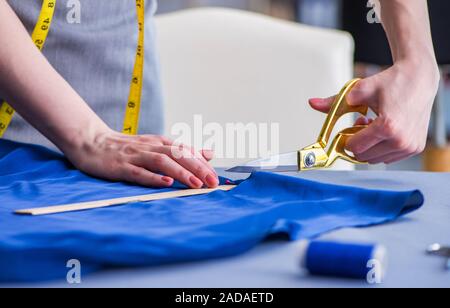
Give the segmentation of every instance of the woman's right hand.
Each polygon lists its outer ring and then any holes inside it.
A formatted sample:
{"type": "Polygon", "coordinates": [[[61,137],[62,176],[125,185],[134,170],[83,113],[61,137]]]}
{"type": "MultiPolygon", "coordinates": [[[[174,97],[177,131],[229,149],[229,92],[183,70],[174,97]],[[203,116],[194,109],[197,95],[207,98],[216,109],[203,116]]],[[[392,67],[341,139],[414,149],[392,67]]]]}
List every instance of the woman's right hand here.
{"type": "Polygon", "coordinates": [[[66,155],[69,159],[79,170],[96,177],[114,181],[124,181],[150,187],[171,187],[175,179],[191,188],[200,188],[204,186],[214,188],[218,186],[219,182],[217,174],[209,163],[213,156],[212,151],[204,150],[200,153],[186,146],[176,145],[170,140],[164,137],[152,135],[130,136],[110,130],[107,131],[96,135],[92,141],[68,152],[66,155]]]}

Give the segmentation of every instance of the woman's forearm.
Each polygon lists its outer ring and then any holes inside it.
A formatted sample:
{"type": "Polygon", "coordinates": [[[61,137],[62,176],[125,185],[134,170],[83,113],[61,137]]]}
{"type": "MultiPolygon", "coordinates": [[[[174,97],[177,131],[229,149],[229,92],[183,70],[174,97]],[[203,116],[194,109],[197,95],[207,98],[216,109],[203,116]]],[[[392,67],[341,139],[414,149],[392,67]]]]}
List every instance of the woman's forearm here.
{"type": "Polygon", "coordinates": [[[109,129],[74,90],[57,72],[34,45],[28,33],[14,12],[6,1],[0,1],[0,37],[4,38],[0,52],[0,96],[5,99],[31,124],[48,138],[64,152],[68,152],[74,147],[78,147],[89,138],[94,138],[96,132],[109,129]]]}
{"type": "Polygon", "coordinates": [[[381,0],[381,13],[382,23],[386,32],[390,44],[394,62],[405,61],[421,62],[430,65],[436,66],[434,49],[432,41],[429,18],[428,8],[426,0],[381,0]]]}
{"type": "MultiPolygon", "coordinates": [[[[347,149],[355,154],[358,160],[374,164],[381,163],[393,163],[421,153],[425,149],[432,107],[439,83],[439,72],[433,46],[429,21],[428,9],[426,0],[380,0],[382,22],[390,43],[394,65],[381,72],[360,81],[347,96],[347,101],[353,105],[364,105],[370,107],[377,115],[374,119],[360,118],[356,124],[369,126],[348,140],[347,149]]],[[[334,99],[313,99],[309,102],[317,110],[328,112],[334,99]]]]}

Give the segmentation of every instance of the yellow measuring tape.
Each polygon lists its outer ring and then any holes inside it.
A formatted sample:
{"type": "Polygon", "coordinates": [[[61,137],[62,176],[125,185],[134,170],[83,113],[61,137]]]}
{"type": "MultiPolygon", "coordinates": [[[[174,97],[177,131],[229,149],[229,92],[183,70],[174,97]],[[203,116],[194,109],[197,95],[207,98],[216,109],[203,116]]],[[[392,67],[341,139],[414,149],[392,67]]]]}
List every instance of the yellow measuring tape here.
{"type": "MultiPolygon", "coordinates": [[[[136,0],[137,17],[138,25],[138,43],[132,80],[130,86],[130,91],[126,108],[123,130],[124,134],[134,135],[138,133],[139,114],[140,110],[143,80],[144,54],[145,28],[144,30],[145,20],[145,0],[136,0]]],[[[38,49],[42,50],[49,32],[53,18],[57,0],[41,0],[43,1],[41,10],[38,21],[32,33],[32,39],[38,49]]],[[[15,112],[13,108],[6,102],[2,102],[0,108],[0,138],[3,136],[11,122],[15,112]]]]}

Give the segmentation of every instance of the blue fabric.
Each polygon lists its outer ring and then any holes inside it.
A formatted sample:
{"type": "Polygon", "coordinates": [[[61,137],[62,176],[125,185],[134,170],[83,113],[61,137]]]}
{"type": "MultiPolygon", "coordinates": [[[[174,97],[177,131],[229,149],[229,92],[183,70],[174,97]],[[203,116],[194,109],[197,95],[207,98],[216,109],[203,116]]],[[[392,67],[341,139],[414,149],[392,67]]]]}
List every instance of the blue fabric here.
{"type": "Polygon", "coordinates": [[[352,187],[329,185],[281,175],[257,172],[230,192],[215,192],[208,195],[127,205],[86,211],[35,217],[14,215],[13,210],[152,193],[169,190],[143,188],[123,183],[114,183],[92,178],[76,170],[60,155],[45,148],[0,140],[0,282],[33,281],[65,278],[67,273],[66,262],[72,258],[81,261],[83,274],[108,267],[125,266],[147,266],[230,256],[244,252],[271,235],[280,233],[287,234],[291,239],[312,238],[329,231],[344,227],[360,227],[389,222],[422,206],[424,199],[419,191],[398,192],[369,190],[352,187]]]}

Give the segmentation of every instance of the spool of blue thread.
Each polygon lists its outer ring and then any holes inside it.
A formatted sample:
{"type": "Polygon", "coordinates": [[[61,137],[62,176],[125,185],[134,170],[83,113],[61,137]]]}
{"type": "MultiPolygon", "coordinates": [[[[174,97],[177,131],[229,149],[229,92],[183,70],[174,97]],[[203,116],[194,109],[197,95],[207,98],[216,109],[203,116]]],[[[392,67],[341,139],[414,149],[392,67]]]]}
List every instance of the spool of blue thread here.
{"type": "Polygon", "coordinates": [[[301,266],[305,269],[312,275],[328,276],[361,279],[367,279],[369,273],[374,270],[374,266],[381,266],[381,268],[377,268],[380,280],[384,278],[386,266],[386,249],[380,245],[370,245],[343,243],[320,241],[315,241],[311,242],[302,242],[300,251],[301,257],[301,266]]]}

